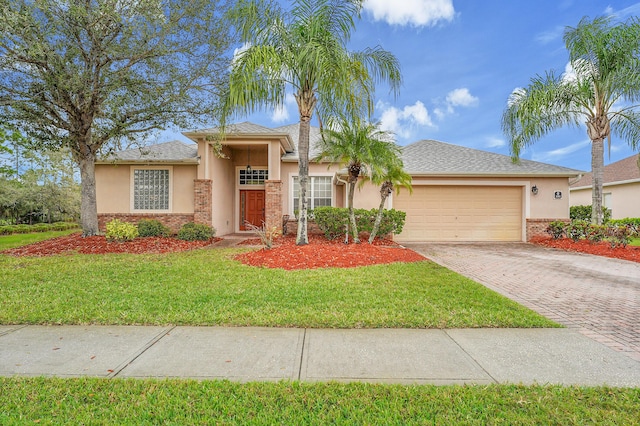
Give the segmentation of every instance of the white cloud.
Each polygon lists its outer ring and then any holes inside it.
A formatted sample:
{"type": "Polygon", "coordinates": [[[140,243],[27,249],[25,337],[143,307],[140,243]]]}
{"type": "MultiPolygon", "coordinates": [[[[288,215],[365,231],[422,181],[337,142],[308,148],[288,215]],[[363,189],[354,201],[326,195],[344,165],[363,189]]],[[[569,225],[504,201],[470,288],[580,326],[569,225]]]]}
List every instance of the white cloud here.
{"type": "Polygon", "coordinates": [[[539,43],[543,44],[547,44],[553,42],[557,40],[561,40],[565,30],[565,26],[556,26],[556,27],[547,31],[537,34],[535,38],[539,43]]]}
{"type": "Polygon", "coordinates": [[[458,106],[466,107],[477,106],[479,99],[471,94],[467,88],[458,88],[448,93],[446,98],[447,104],[453,107],[458,106]]]}
{"type": "Polygon", "coordinates": [[[401,138],[408,139],[413,135],[413,130],[419,127],[435,127],[432,121],[428,111],[425,106],[421,101],[417,101],[412,105],[407,105],[402,110],[379,101],[376,107],[382,110],[380,121],[382,130],[391,131],[401,138]]]}
{"type": "Polygon", "coordinates": [[[538,153],[533,153],[532,158],[534,161],[547,162],[552,161],[556,161],[570,154],[572,154],[590,145],[591,141],[587,139],[580,142],[574,143],[561,148],[549,151],[538,153]]]}
{"type": "Polygon", "coordinates": [[[455,107],[476,107],[479,103],[479,98],[472,95],[467,88],[459,88],[453,90],[448,93],[442,106],[435,108],[433,112],[438,118],[440,120],[444,119],[447,114],[455,114],[455,107]]]}
{"type": "Polygon", "coordinates": [[[455,17],[455,12],[452,0],[400,0],[396,1],[384,0],[366,0],[364,4],[364,9],[370,12],[376,21],[384,21],[391,25],[398,25],[402,26],[409,25],[416,27],[436,25],[440,21],[450,21],[455,17]]]}
{"type": "Polygon", "coordinates": [[[506,141],[504,139],[493,136],[490,136],[485,138],[486,144],[485,142],[485,147],[488,148],[495,148],[502,147],[506,145],[506,141]]]}
{"type": "Polygon", "coordinates": [[[282,123],[288,121],[290,116],[289,111],[290,108],[297,105],[295,98],[292,93],[287,93],[285,97],[284,104],[274,109],[271,115],[271,120],[275,123],[282,123]]]}

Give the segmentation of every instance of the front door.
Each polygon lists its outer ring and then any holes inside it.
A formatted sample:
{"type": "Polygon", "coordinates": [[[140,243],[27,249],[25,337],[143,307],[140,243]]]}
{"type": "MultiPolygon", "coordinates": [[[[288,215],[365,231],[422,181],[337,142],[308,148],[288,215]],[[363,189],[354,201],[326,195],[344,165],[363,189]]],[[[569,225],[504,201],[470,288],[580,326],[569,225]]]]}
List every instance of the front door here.
{"type": "Polygon", "coordinates": [[[262,227],[265,219],[265,190],[240,190],[240,223],[239,230],[247,230],[245,223],[247,222],[257,227],[262,227]]]}

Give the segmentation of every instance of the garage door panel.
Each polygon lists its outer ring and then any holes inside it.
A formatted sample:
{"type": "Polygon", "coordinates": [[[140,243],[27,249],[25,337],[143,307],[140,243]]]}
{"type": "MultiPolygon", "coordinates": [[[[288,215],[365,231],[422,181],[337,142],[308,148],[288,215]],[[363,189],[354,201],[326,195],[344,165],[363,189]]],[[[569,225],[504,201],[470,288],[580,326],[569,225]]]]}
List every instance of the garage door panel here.
{"type": "Polygon", "coordinates": [[[405,227],[397,239],[407,241],[520,241],[522,237],[523,216],[522,211],[522,187],[448,186],[416,186],[411,196],[406,190],[395,197],[394,208],[407,212],[405,227]]]}

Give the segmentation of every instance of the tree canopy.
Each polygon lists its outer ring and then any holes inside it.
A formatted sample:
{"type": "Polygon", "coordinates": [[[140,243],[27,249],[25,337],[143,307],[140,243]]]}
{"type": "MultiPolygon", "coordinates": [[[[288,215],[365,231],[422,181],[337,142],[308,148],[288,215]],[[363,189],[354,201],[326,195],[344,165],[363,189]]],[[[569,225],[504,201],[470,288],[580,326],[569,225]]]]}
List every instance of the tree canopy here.
{"type": "Polygon", "coordinates": [[[174,125],[184,128],[201,119],[210,121],[228,70],[229,58],[224,56],[230,45],[229,29],[223,17],[228,7],[227,1],[203,0],[178,1],[174,0],[36,0],[27,2],[18,0],[0,0],[0,119],[15,126],[37,146],[57,149],[67,146],[80,167],[82,192],[82,224],[84,236],[98,233],[95,193],[95,160],[100,151],[114,143],[124,139],[144,138],[149,132],[174,125]]]}
{"type": "Polygon", "coordinates": [[[290,9],[284,10],[277,2],[268,0],[239,0],[231,16],[231,21],[239,31],[244,46],[234,59],[230,76],[229,92],[225,97],[225,119],[236,113],[245,114],[267,107],[283,107],[288,90],[292,92],[297,102],[300,121],[298,148],[300,194],[299,198],[297,244],[307,244],[307,195],[310,121],[315,112],[321,124],[328,117],[343,114],[350,116],[369,116],[373,107],[373,96],[376,83],[388,82],[397,94],[401,81],[400,65],[394,55],[378,46],[354,52],[348,50],[347,45],[361,11],[363,0],[292,0],[290,9]]]}
{"type": "MultiPolygon", "coordinates": [[[[373,122],[363,122],[359,117],[354,118],[343,118],[332,126],[328,126],[323,129],[320,150],[317,160],[327,160],[338,163],[347,168],[348,180],[348,203],[350,227],[354,242],[360,243],[353,205],[355,188],[362,173],[370,175],[380,175],[391,164],[401,164],[400,157],[400,148],[394,143],[392,133],[379,128],[380,124],[373,122]]],[[[347,226],[346,241],[348,243],[349,233],[349,226],[347,226]]]]}
{"type": "Polygon", "coordinates": [[[575,28],[568,27],[565,31],[564,38],[568,52],[572,72],[559,75],[549,70],[545,75],[532,78],[529,86],[515,90],[510,97],[502,119],[503,129],[510,142],[513,159],[519,158],[522,150],[550,132],[564,126],[586,127],[588,136],[592,143],[592,160],[593,188],[592,197],[593,221],[598,224],[602,223],[602,211],[604,160],[604,140],[607,139],[610,145],[612,135],[626,141],[635,151],[640,145],[640,19],[633,18],[623,23],[614,23],[611,18],[598,17],[592,20],[584,17],[575,28]]]}

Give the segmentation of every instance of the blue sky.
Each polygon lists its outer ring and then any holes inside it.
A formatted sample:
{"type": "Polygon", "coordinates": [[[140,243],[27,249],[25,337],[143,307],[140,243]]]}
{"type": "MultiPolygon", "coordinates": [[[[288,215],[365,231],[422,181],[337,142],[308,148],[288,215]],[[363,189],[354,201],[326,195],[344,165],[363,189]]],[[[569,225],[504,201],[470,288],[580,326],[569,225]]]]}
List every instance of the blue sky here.
{"type": "MultiPolygon", "coordinates": [[[[555,0],[366,0],[364,12],[352,36],[350,48],[354,50],[379,45],[395,54],[401,63],[404,82],[399,97],[394,98],[386,86],[377,89],[375,116],[385,129],[395,132],[397,144],[404,145],[423,139],[432,139],[508,155],[509,149],[501,129],[501,116],[510,93],[516,88],[528,85],[531,77],[549,70],[564,71],[569,59],[562,37],[565,26],[575,26],[585,16],[613,15],[621,20],[640,15],[640,1],[555,0]]],[[[551,133],[523,152],[522,158],[590,171],[590,143],[583,128],[565,129],[551,133]]],[[[295,101],[292,96],[283,111],[268,111],[242,118],[269,127],[274,127],[299,121],[295,101]]],[[[613,138],[610,157],[605,154],[605,165],[634,154],[627,144],[613,138]]]]}

